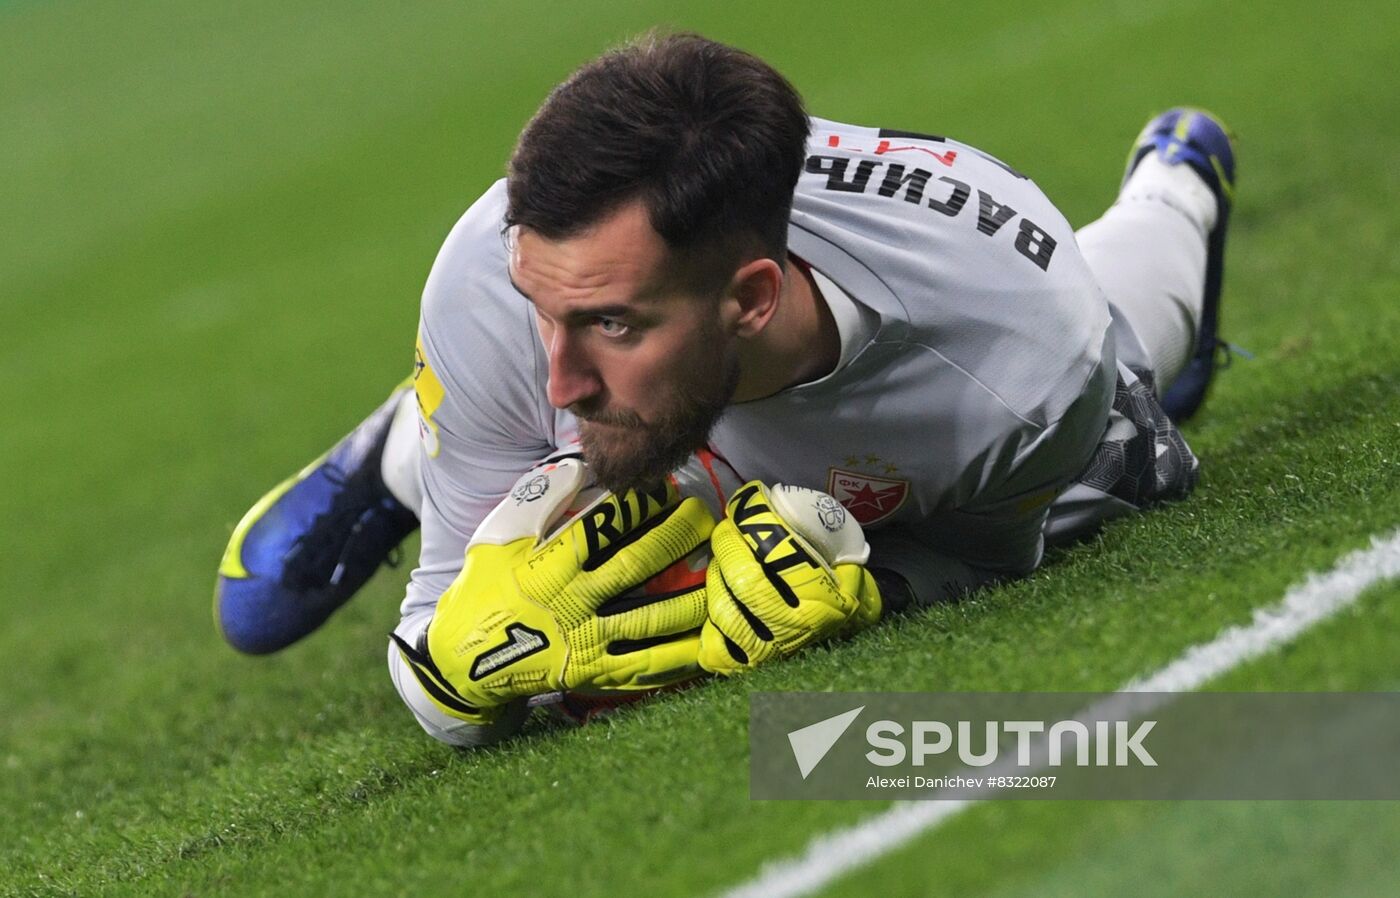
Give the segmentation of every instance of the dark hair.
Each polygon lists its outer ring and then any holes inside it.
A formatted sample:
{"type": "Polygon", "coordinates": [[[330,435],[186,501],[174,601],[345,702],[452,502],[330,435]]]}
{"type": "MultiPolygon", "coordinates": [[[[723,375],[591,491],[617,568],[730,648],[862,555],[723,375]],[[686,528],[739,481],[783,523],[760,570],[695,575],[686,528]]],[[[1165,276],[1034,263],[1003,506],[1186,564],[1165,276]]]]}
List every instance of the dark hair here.
{"type": "Polygon", "coordinates": [[[783,263],[793,191],[803,166],[810,125],[799,94],[783,76],[756,56],[694,34],[657,35],[651,32],[586,64],[553,91],[522,132],[508,168],[506,226],[520,225],[554,241],[575,236],[636,198],[645,204],[651,224],[697,287],[715,291],[726,283],[742,253],[755,251],[783,263]]]}

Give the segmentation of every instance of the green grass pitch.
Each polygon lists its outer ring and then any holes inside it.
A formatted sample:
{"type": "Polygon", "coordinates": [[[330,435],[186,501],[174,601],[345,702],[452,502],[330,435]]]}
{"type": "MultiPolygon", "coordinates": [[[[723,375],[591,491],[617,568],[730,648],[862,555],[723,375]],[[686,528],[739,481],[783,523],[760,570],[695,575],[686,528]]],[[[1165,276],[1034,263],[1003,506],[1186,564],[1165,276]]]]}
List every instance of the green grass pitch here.
{"type": "MultiPolygon", "coordinates": [[[[746,695],[756,689],[1111,690],[1276,600],[1289,585],[1400,522],[1400,82],[1392,73],[1400,4],[1072,0],[1049,4],[750,2],[197,3],[12,0],[0,5],[0,372],[6,415],[0,438],[3,583],[0,587],[0,895],[132,895],[706,894],[734,885],[823,832],[878,812],[880,803],[754,803],[747,798],[746,695]],[[692,28],[763,54],[796,82],[815,113],[863,123],[948,134],[987,149],[1035,178],[1078,226],[1111,202],[1127,145],[1150,113],[1186,101],[1216,110],[1241,134],[1241,180],[1226,282],[1224,334],[1258,356],[1227,371],[1188,437],[1204,459],[1204,484],[1189,502],[1112,527],[1023,582],[903,619],[740,680],[714,684],[580,730],[538,729],[502,750],[456,754],[423,737],[393,692],[382,659],[405,573],[384,572],[316,637],[272,659],[245,659],[221,645],[209,617],[213,573],[230,526],[257,496],[355,424],[409,368],[419,289],[439,243],[457,216],[500,172],[517,131],[554,82],[602,48],[655,23],[692,28]]],[[[990,803],[833,884],[822,894],[1394,894],[1400,890],[1400,810],[1390,803],[990,803]]],[[[1400,689],[1400,586],[1391,582],[1284,650],[1234,671],[1212,689],[1400,689]]]]}

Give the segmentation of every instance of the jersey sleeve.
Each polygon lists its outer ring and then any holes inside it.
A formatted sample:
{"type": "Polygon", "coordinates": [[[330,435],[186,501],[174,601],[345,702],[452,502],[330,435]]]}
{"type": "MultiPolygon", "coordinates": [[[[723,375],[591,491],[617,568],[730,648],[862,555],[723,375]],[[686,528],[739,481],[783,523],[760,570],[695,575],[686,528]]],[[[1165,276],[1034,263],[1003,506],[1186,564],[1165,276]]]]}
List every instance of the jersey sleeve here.
{"type": "Polygon", "coordinates": [[[422,536],[419,563],[413,571],[402,610],[404,617],[433,607],[463,566],[465,547],[478,525],[523,473],[554,449],[554,419],[545,404],[539,349],[528,302],[510,287],[499,228],[503,191],[499,183],[464,215],[444,244],[425,287],[415,353],[414,382],[418,405],[423,504],[420,513],[422,536]]]}

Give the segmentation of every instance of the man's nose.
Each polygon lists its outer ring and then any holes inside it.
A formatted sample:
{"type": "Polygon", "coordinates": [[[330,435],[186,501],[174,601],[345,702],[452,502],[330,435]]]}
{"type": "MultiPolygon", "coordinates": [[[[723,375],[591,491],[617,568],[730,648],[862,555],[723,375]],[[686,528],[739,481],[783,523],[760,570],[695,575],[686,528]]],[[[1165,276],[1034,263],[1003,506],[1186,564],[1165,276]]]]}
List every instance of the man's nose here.
{"type": "Polygon", "coordinates": [[[570,339],[563,328],[556,328],[548,348],[549,366],[547,397],[551,405],[558,409],[565,409],[577,403],[584,402],[601,393],[602,383],[595,369],[575,341],[570,339]]]}

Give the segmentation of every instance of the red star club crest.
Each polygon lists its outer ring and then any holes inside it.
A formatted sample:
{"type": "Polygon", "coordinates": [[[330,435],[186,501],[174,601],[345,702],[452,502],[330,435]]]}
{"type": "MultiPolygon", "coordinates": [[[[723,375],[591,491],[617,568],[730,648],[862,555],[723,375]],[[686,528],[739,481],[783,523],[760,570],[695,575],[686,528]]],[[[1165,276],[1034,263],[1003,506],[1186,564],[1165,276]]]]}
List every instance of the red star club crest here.
{"type": "Polygon", "coordinates": [[[830,472],[827,492],[833,496],[864,526],[875,524],[889,517],[902,506],[909,493],[909,481],[883,478],[860,473],[832,468],[830,472]]]}

